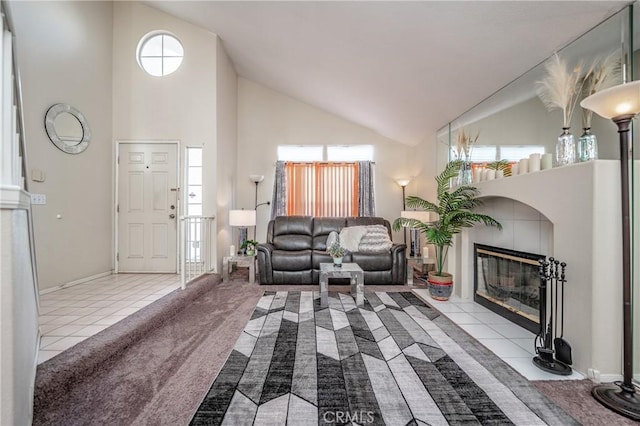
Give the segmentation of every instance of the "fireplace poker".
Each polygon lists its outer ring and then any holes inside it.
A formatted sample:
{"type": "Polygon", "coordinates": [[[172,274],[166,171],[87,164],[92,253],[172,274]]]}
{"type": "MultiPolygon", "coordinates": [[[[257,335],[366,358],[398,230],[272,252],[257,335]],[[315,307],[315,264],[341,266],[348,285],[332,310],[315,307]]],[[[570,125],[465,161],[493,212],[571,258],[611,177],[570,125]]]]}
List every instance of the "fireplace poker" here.
{"type": "Polygon", "coordinates": [[[572,349],[569,343],[564,338],[564,311],[565,307],[564,300],[564,288],[566,281],[565,274],[566,262],[560,263],[561,271],[559,282],[562,287],[561,294],[562,299],[561,314],[561,328],[560,337],[556,337],[554,340],[554,346],[557,360],[567,365],[572,365],[572,349]]]}
{"type": "Polygon", "coordinates": [[[534,365],[543,370],[554,374],[563,375],[569,375],[572,371],[569,366],[554,357],[554,344],[558,337],[554,338],[557,333],[558,299],[557,288],[559,280],[564,280],[564,268],[567,264],[561,263],[552,257],[551,256],[547,262],[544,258],[539,261],[540,265],[540,333],[535,342],[541,342],[543,346],[537,346],[536,349],[537,356],[533,358],[534,365]],[[544,324],[547,320],[547,296],[550,300],[549,307],[548,323],[544,324]],[[562,266],[562,272],[559,271],[562,266]],[[556,294],[554,299],[554,290],[556,294]]]}

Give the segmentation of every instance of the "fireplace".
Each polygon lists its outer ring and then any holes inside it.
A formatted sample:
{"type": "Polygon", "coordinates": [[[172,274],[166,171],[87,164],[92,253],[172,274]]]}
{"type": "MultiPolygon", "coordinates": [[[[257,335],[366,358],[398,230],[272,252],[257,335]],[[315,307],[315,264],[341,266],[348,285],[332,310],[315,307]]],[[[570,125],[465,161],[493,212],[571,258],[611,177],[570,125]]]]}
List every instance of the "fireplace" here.
{"type": "Polygon", "coordinates": [[[540,284],[538,259],[544,259],[545,256],[506,249],[475,243],[474,248],[474,301],[534,333],[539,333],[539,288],[540,284]]]}

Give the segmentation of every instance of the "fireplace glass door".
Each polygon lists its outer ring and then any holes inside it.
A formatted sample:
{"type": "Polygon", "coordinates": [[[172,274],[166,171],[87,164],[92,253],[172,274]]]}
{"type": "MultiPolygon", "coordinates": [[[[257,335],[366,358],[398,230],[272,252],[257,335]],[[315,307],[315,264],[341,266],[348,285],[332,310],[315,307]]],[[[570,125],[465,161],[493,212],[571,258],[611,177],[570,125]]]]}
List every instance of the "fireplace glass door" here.
{"type": "Polygon", "coordinates": [[[539,308],[540,294],[539,259],[544,259],[545,256],[478,244],[474,244],[475,260],[474,283],[474,300],[489,309],[535,333],[539,332],[539,308]]]}

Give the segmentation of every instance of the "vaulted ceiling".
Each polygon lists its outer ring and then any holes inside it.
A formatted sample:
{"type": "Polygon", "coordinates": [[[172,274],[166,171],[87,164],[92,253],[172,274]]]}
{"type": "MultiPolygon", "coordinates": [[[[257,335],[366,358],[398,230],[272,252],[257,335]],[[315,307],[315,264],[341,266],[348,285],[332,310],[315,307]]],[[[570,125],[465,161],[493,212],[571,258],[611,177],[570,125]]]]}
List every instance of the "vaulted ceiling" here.
{"type": "Polygon", "coordinates": [[[144,3],[218,34],[239,75],[371,129],[393,140],[413,145],[433,136],[436,130],[626,5],[629,1],[369,1],[335,2],[331,1],[289,2],[261,1],[151,1],[144,3]]]}

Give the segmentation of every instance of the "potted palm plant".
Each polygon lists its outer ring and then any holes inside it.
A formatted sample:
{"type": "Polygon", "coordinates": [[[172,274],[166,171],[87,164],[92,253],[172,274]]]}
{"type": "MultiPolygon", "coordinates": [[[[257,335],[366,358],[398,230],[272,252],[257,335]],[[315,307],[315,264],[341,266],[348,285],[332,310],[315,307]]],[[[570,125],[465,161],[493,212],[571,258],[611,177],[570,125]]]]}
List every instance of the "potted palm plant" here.
{"type": "Polygon", "coordinates": [[[458,176],[460,170],[464,165],[464,161],[456,160],[447,164],[441,174],[436,177],[437,189],[437,203],[433,203],[416,196],[410,196],[405,199],[407,207],[435,213],[438,219],[431,222],[422,222],[418,220],[409,218],[399,218],[394,221],[393,230],[398,231],[405,227],[417,229],[424,234],[427,241],[436,247],[436,267],[434,271],[429,272],[428,282],[431,297],[437,300],[448,300],[452,292],[453,280],[452,274],[444,271],[448,250],[453,245],[453,237],[466,227],[471,227],[478,223],[502,228],[501,224],[488,215],[476,213],[472,210],[481,205],[481,201],[477,197],[479,192],[474,186],[462,185],[450,191],[449,184],[450,180],[458,176]]]}

